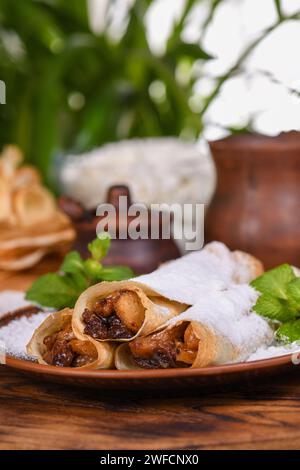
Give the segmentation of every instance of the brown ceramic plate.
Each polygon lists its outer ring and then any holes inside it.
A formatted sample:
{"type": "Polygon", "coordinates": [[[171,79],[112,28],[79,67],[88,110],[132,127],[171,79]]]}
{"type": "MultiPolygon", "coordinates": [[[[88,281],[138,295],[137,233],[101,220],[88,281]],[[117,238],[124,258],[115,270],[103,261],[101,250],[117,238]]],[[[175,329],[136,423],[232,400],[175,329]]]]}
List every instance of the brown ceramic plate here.
{"type": "Polygon", "coordinates": [[[240,363],[232,365],[218,366],[200,369],[179,369],[157,370],[133,371],[100,370],[86,371],[75,370],[71,368],[60,368],[52,366],[42,365],[28,361],[8,357],[5,365],[26,374],[35,379],[77,386],[90,387],[102,389],[121,390],[134,390],[139,389],[160,390],[167,389],[171,391],[183,388],[215,387],[235,382],[250,382],[258,378],[266,378],[276,374],[282,374],[292,369],[296,369],[296,366],[292,364],[290,355],[281,357],[245,363],[240,363]]]}
{"type": "MultiPolygon", "coordinates": [[[[211,367],[200,369],[180,369],[133,371],[101,370],[81,370],[70,368],[62,368],[40,364],[33,362],[19,359],[8,356],[6,360],[6,366],[21,372],[37,380],[49,381],[68,385],[117,390],[135,390],[139,389],[160,390],[166,389],[172,391],[184,388],[214,387],[236,382],[250,382],[258,378],[266,378],[276,374],[282,374],[298,367],[291,362],[291,355],[287,355],[270,359],[238,364],[211,367]]],[[[1,318],[0,326],[8,323],[13,319],[27,313],[25,309],[1,318]]]]}

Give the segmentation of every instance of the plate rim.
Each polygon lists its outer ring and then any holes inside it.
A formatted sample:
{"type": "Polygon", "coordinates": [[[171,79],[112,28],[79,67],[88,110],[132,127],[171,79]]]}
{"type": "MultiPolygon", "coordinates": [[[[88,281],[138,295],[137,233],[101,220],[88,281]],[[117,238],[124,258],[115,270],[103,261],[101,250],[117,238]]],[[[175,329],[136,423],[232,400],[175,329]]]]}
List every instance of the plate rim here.
{"type": "Polygon", "coordinates": [[[166,369],[136,370],[122,370],[111,369],[81,370],[67,367],[61,368],[49,365],[44,365],[23,359],[7,356],[4,366],[17,370],[42,376],[48,375],[63,378],[96,379],[119,380],[117,381],[130,380],[170,379],[203,377],[248,372],[264,369],[272,369],[281,366],[298,366],[292,362],[292,358],[293,352],[285,355],[281,356],[253,361],[202,368],[182,368],[166,369]]]}

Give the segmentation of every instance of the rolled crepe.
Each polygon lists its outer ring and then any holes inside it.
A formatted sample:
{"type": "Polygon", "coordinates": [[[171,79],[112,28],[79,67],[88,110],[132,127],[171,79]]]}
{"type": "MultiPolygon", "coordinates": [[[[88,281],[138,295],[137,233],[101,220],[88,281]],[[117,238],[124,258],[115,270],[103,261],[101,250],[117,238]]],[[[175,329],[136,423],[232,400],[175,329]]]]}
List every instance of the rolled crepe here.
{"type": "Polygon", "coordinates": [[[74,367],[82,369],[106,369],[113,368],[114,362],[114,345],[107,343],[98,343],[92,340],[81,341],[76,338],[71,328],[71,320],[73,312],[70,308],[62,311],[50,314],[34,333],[32,338],[27,346],[27,351],[31,356],[36,357],[39,363],[63,367],[74,367]]]}
{"type": "Polygon", "coordinates": [[[243,361],[261,346],[268,346],[274,338],[274,332],[267,321],[253,312],[252,308],[258,298],[258,293],[248,285],[235,285],[221,292],[211,293],[200,300],[197,304],[175,318],[170,319],[166,324],[157,331],[145,337],[139,337],[129,344],[122,344],[116,351],[115,363],[117,368],[121,370],[140,368],[159,368],[186,367],[199,368],[243,361]]]}
{"type": "Polygon", "coordinates": [[[185,311],[189,306],[193,305],[210,291],[219,291],[234,282],[248,282],[260,274],[263,269],[261,263],[250,255],[240,252],[232,252],[221,243],[213,242],[205,247],[202,251],[192,253],[177,260],[169,262],[150,274],[138,277],[133,280],[119,282],[101,283],[86,290],[79,298],[75,306],[72,324],[76,336],[81,339],[92,337],[98,341],[129,341],[140,335],[147,335],[163,324],[169,319],[185,311]]]}

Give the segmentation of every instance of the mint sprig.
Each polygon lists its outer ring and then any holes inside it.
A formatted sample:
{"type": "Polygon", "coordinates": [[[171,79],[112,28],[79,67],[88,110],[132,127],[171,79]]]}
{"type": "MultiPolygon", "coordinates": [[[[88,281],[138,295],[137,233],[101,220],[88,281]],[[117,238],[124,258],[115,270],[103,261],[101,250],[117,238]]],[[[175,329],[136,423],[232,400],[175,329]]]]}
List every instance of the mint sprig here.
{"type": "MultiPolygon", "coordinates": [[[[83,284],[81,287],[73,276],[65,275],[59,275],[55,273],[49,273],[36,280],[27,292],[26,299],[30,301],[35,302],[45,307],[49,307],[57,309],[61,309],[67,307],[73,308],[80,294],[80,293],[84,291],[83,284]]],[[[84,288],[88,288],[87,284],[84,288]]]]}
{"type": "Polygon", "coordinates": [[[80,294],[90,286],[102,281],[116,281],[129,279],[134,276],[133,270],[126,266],[103,266],[101,262],[108,253],[110,246],[110,237],[106,234],[101,236],[89,244],[88,248],[91,254],[90,259],[84,260],[77,251],[73,251],[67,254],[58,273],[50,273],[42,276],[35,281],[26,293],[26,299],[39,304],[45,307],[60,309],[68,307],[73,308],[80,294]]]}
{"type": "Polygon", "coordinates": [[[291,266],[286,263],[266,272],[251,283],[252,287],[256,289],[261,294],[258,299],[253,309],[258,314],[265,317],[279,325],[276,334],[277,339],[283,342],[292,342],[300,339],[300,278],[297,278],[291,266]]]}
{"type": "Polygon", "coordinates": [[[277,298],[286,299],[288,298],[287,287],[290,281],[296,279],[296,277],[291,266],[287,264],[283,264],[275,268],[265,272],[264,274],[252,281],[251,285],[257,290],[263,294],[271,295],[277,298]]]}
{"type": "Polygon", "coordinates": [[[289,322],[283,324],[278,328],[276,332],[276,336],[278,340],[284,343],[291,343],[300,340],[300,319],[289,322]]]}
{"type": "Polygon", "coordinates": [[[270,319],[270,320],[280,322],[284,322],[293,320],[297,317],[297,313],[287,300],[280,299],[267,294],[262,294],[258,299],[256,304],[254,308],[255,312],[270,319]]]}

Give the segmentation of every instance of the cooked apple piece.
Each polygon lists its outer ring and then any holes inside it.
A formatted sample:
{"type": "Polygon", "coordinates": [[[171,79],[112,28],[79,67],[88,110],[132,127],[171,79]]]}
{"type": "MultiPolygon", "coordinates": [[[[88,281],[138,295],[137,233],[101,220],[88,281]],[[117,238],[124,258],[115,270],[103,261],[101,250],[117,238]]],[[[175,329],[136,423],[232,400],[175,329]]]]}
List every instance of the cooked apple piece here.
{"type": "Polygon", "coordinates": [[[144,320],[145,314],[145,309],[142,304],[138,296],[135,292],[129,291],[122,291],[119,296],[114,303],[115,312],[125,326],[135,333],[140,329],[144,320]]]}

